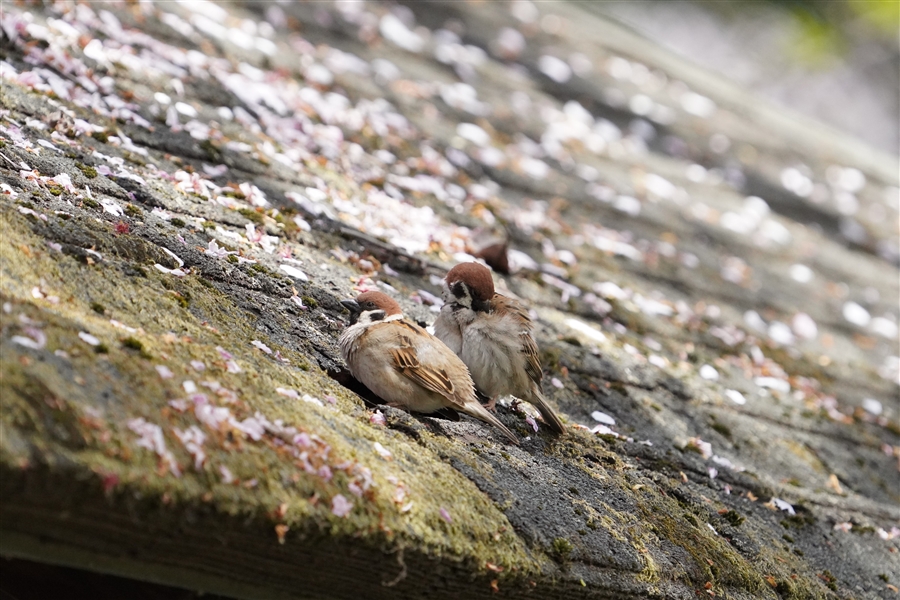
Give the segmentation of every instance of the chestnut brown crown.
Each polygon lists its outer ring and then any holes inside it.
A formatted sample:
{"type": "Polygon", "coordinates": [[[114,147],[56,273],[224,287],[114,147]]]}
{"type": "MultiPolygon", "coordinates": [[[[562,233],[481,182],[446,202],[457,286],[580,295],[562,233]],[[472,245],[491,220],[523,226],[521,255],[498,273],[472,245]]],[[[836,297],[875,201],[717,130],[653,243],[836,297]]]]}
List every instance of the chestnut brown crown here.
{"type": "Polygon", "coordinates": [[[402,309],[396,301],[384,293],[376,291],[369,291],[361,294],[355,299],[362,312],[369,311],[380,310],[384,311],[386,316],[389,316],[402,313],[402,309]]]}
{"type": "Polygon", "coordinates": [[[458,264],[447,273],[446,281],[450,289],[454,291],[454,284],[461,282],[468,288],[473,298],[481,302],[487,302],[494,296],[495,292],[494,285],[490,270],[486,267],[478,263],[472,262],[458,264]]]}

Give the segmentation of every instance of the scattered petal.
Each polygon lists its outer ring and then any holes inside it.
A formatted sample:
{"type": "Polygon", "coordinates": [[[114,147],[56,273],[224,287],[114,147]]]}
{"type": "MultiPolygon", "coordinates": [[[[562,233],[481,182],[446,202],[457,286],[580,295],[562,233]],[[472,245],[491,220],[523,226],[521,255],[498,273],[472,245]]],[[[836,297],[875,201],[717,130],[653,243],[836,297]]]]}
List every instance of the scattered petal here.
{"type": "Polygon", "coordinates": [[[747,401],[743,394],[736,390],[730,389],[726,389],[724,393],[731,400],[735,403],[739,405],[744,405],[747,401]]]}
{"type": "Polygon", "coordinates": [[[608,425],[615,425],[616,423],[614,418],[602,412],[598,411],[591,412],[591,417],[595,420],[601,423],[608,425]]]}
{"type": "Polygon", "coordinates": [[[290,276],[296,279],[303,281],[308,281],[308,276],[302,271],[292,266],[283,264],[278,268],[290,276]]]}
{"type": "Polygon", "coordinates": [[[83,331],[78,333],[78,337],[86,343],[92,346],[97,346],[101,343],[99,339],[93,335],[83,331]]]}
{"type": "Polygon", "coordinates": [[[392,453],[386,448],[378,442],[374,442],[374,449],[383,459],[388,460],[392,460],[393,458],[392,453]]]}
{"type": "Polygon", "coordinates": [[[706,442],[699,438],[695,437],[688,440],[688,447],[696,449],[702,455],[704,459],[709,459],[712,455],[712,447],[710,443],[706,442]]]}
{"type": "Polygon", "coordinates": [[[267,354],[272,354],[272,350],[268,346],[262,342],[258,340],[251,340],[251,344],[260,350],[267,354]]]}
{"type": "Polygon", "coordinates": [[[718,372],[715,368],[708,364],[705,364],[700,368],[699,373],[700,377],[704,379],[713,381],[718,380],[719,376],[718,372]]]}
{"type": "Polygon", "coordinates": [[[353,503],[340,494],[336,494],[332,499],[332,504],[331,513],[338,517],[346,517],[351,511],[353,507],[353,503]]]}
{"type": "Polygon", "coordinates": [[[773,497],[770,502],[779,510],[786,512],[791,516],[795,516],[796,512],[791,504],[777,497],[773,497]]]}

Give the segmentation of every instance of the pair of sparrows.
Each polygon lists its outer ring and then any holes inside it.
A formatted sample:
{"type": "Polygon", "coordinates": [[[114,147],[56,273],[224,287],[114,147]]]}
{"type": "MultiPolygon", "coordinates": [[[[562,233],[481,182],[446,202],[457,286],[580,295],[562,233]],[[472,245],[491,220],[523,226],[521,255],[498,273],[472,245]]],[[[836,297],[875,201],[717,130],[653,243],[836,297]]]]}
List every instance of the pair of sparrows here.
{"type": "Polygon", "coordinates": [[[518,444],[517,437],[477,400],[476,388],[494,402],[500,395],[512,395],[537,407],[548,426],[559,434],[565,431],[564,425],[547,403],[541,391],[542,372],[536,343],[532,332],[533,324],[524,307],[515,300],[496,293],[490,271],[479,263],[462,263],[450,270],[444,281],[443,295],[445,302],[434,325],[435,337],[404,316],[398,303],[382,292],[365,292],[354,299],[341,302],[351,313],[351,323],[338,340],[343,357],[353,375],[389,404],[423,413],[431,413],[449,407],[489,423],[499,429],[511,442],[518,444]]]}

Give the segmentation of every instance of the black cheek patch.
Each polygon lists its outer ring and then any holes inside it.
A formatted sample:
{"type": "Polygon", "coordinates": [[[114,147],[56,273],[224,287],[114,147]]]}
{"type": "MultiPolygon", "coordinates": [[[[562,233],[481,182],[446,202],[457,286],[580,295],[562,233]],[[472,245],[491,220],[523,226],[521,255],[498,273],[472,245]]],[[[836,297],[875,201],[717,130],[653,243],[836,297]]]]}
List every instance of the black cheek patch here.
{"type": "Polygon", "coordinates": [[[370,315],[370,319],[373,321],[379,321],[383,320],[386,316],[386,315],[385,311],[383,311],[379,310],[379,311],[372,312],[370,315]]]}
{"type": "Polygon", "coordinates": [[[472,309],[477,312],[490,312],[490,303],[487,301],[483,301],[473,298],[472,303],[472,309]]]}
{"type": "Polygon", "coordinates": [[[451,291],[456,298],[462,298],[466,296],[466,292],[462,282],[455,282],[451,287],[451,291]]]}

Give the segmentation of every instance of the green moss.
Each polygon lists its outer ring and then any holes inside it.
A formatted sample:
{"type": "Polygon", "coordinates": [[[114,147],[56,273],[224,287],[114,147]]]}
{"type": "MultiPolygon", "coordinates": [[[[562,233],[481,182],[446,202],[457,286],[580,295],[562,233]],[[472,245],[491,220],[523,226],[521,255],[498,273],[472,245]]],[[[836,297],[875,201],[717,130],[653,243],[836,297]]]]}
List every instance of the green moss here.
{"type": "Polygon", "coordinates": [[[890,580],[889,576],[887,574],[883,573],[882,573],[878,575],[879,579],[880,579],[886,583],[888,583],[890,580]]]}
{"type": "Polygon", "coordinates": [[[561,562],[564,562],[568,560],[573,548],[572,544],[567,539],[559,537],[554,539],[551,545],[551,553],[555,558],[561,562]]]}
{"type": "Polygon", "coordinates": [[[735,587],[755,593],[764,586],[765,582],[759,572],[759,566],[746,561],[724,538],[718,536],[702,523],[691,513],[680,512],[681,517],[676,517],[673,511],[677,505],[673,499],[654,494],[642,498],[639,507],[644,521],[660,536],[685,549],[692,559],[694,569],[687,569],[681,577],[696,585],[703,586],[707,582],[728,587],[735,587]],[[693,528],[686,528],[685,521],[690,522],[693,528]]]}
{"type": "Polygon", "coordinates": [[[95,352],[99,354],[107,354],[109,351],[109,346],[102,342],[93,347],[95,352]]]}
{"type": "Polygon", "coordinates": [[[205,229],[215,229],[216,225],[216,223],[212,221],[206,220],[201,223],[201,226],[205,229]]]}
{"type": "Polygon", "coordinates": [[[90,208],[96,209],[100,207],[100,204],[92,199],[88,198],[83,198],[82,200],[82,204],[90,208]]]}
{"type": "Polygon", "coordinates": [[[781,538],[790,543],[794,543],[794,541],[795,541],[793,537],[787,534],[783,534],[781,538]]]}
{"type": "Polygon", "coordinates": [[[732,433],[729,427],[717,421],[713,421],[710,425],[711,428],[719,433],[725,437],[731,440],[732,433]]]}
{"type": "Polygon", "coordinates": [[[596,438],[602,440],[609,445],[618,445],[621,441],[619,437],[613,434],[596,434],[596,438]]]}
{"type": "Polygon", "coordinates": [[[108,143],[108,133],[101,131],[95,131],[91,133],[91,137],[96,140],[102,143],[108,143]]]}
{"type": "Polygon", "coordinates": [[[124,159],[134,164],[141,166],[145,166],[147,163],[146,159],[142,155],[132,152],[125,150],[122,154],[124,159]]]}
{"type": "Polygon", "coordinates": [[[815,518],[809,513],[804,511],[784,518],[780,523],[785,529],[789,529],[793,528],[797,529],[801,529],[806,526],[811,525],[815,523],[815,518]]]}
{"type": "Polygon", "coordinates": [[[76,163],[76,166],[82,173],[86,178],[91,179],[96,178],[98,175],[97,169],[92,166],[79,163],[76,163]]]}
{"type": "Polygon", "coordinates": [[[236,255],[230,254],[229,253],[226,260],[230,263],[234,264],[238,264],[240,262],[239,261],[236,255]]]}
{"type": "Polygon", "coordinates": [[[47,186],[47,191],[51,194],[55,196],[59,196],[65,191],[62,187],[51,184],[47,186]]]}
{"type": "Polygon", "coordinates": [[[561,350],[558,348],[550,346],[546,346],[541,351],[541,362],[544,367],[552,371],[559,371],[559,361],[561,354],[561,350]]]}
{"type": "Polygon", "coordinates": [[[797,597],[793,587],[789,581],[785,579],[778,581],[775,587],[775,591],[783,598],[788,598],[792,599],[797,597]]]}
{"type": "Polygon", "coordinates": [[[190,305],[190,298],[187,294],[172,290],[168,291],[171,295],[181,307],[187,309],[190,305]]]}
{"type": "Polygon", "coordinates": [[[262,213],[252,209],[246,208],[242,208],[237,211],[246,218],[251,221],[255,223],[260,225],[264,223],[264,216],[262,213]]]}
{"type": "Polygon", "coordinates": [[[122,344],[124,347],[140,351],[144,350],[143,343],[139,340],[133,337],[129,337],[122,340],[122,344]]]}
{"type": "Polygon", "coordinates": [[[318,303],[313,297],[309,296],[302,296],[301,300],[303,301],[304,305],[312,309],[318,308],[318,303]]]}
{"type": "Polygon", "coordinates": [[[209,159],[213,162],[222,162],[222,153],[220,149],[209,139],[204,139],[199,144],[200,148],[203,149],[209,159]]]}
{"type": "Polygon", "coordinates": [[[140,217],[144,212],[137,206],[129,202],[124,209],[125,214],[132,217],[140,217]]]}
{"type": "Polygon", "coordinates": [[[90,308],[95,312],[101,315],[105,315],[105,307],[103,304],[96,302],[91,302],[90,304],[90,308]]]}
{"type": "Polygon", "coordinates": [[[173,226],[181,228],[185,226],[185,222],[181,219],[176,217],[171,219],[170,222],[173,226]]]}
{"type": "Polygon", "coordinates": [[[721,516],[733,526],[737,527],[741,526],[745,520],[745,517],[741,515],[737,512],[733,510],[729,510],[721,515],[721,516]]]}
{"type": "MultiPolygon", "coordinates": [[[[4,410],[0,412],[0,425],[29,441],[24,447],[52,461],[64,461],[67,475],[99,483],[104,473],[118,477],[117,493],[141,496],[148,509],[171,515],[174,506],[237,515],[271,531],[276,522],[290,527],[290,536],[302,532],[388,549],[401,547],[433,557],[451,557],[473,573],[480,573],[488,561],[519,577],[536,577],[545,571],[549,558],[526,547],[498,506],[450,464],[446,457],[472,457],[467,445],[425,432],[417,441],[370,424],[359,399],[314,366],[305,371],[278,363],[249,345],[254,338],[276,347],[255,326],[257,320],[225,295],[190,276],[172,283],[171,277],[151,270],[143,277],[123,277],[113,266],[85,269],[67,255],[46,253],[26,256],[20,248],[38,246],[42,241],[14,209],[0,207],[0,258],[4,266],[0,296],[19,305],[29,305],[53,347],[67,347],[85,329],[102,339],[117,339],[122,332],[92,310],[89,295],[103,298],[106,306],[129,307],[140,297],[140,307],[123,315],[123,322],[140,330],[142,349],[161,357],[178,376],[166,381],[145,361],[135,360],[133,343],[114,344],[102,358],[90,352],[71,352],[71,368],[63,371],[49,361],[19,362],[24,355],[15,350],[0,357],[0,376],[4,383],[4,410]],[[186,376],[197,379],[189,364],[195,360],[204,362],[207,376],[238,395],[232,403],[216,400],[240,419],[259,413],[319,437],[329,447],[332,464],[348,463],[369,469],[374,485],[362,499],[348,491],[348,474],[338,469],[331,480],[304,473],[276,443],[211,434],[204,444],[208,465],[195,472],[192,458],[171,431],[198,424],[191,412],[181,413],[168,407],[168,400],[185,395],[179,384],[186,376]],[[160,426],[183,473],[179,478],[160,468],[157,454],[135,445],[136,436],[125,424],[136,416],[160,426]],[[277,387],[337,398],[337,407],[290,401],[272,392],[277,387]],[[49,311],[36,304],[30,290],[37,285],[46,286],[67,299],[49,311]],[[330,499],[339,492],[352,499],[355,507],[345,519],[331,515],[330,499]],[[415,508],[402,514],[394,501],[395,477],[401,479],[415,508]],[[165,281],[191,300],[192,311],[173,310],[165,281]],[[116,416],[107,423],[78,416],[108,405],[116,416]],[[240,373],[228,372],[217,346],[234,353],[240,373]],[[393,461],[381,460],[370,448],[375,440],[392,450],[393,461]],[[242,485],[223,485],[217,471],[225,465],[242,485]],[[444,506],[455,516],[449,524],[439,514],[444,506]],[[243,485],[254,478],[260,482],[255,488],[243,485]]],[[[0,435],[0,461],[16,466],[20,450],[7,443],[13,437],[0,435]]],[[[281,348],[293,366],[307,361],[305,355],[281,348]]],[[[101,230],[92,233],[112,239],[112,233],[101,230]]],[[[131,264],[121,271],[135,272],[131,264]]]]}
{"type": "Polygon", "coordinates": [[[129,337],[121,340],[123,347],[138,351],[141,357],[147,359],[151,359],[152,355],[148,352],[141,341],[133,337],[129,337]]]}
{"type": "Polygon", "coordinates": [[[819,576],[825,583],[826,587],[833,591],[837,591],[837,579],[830,571],[826,569],[819,576]]]}

